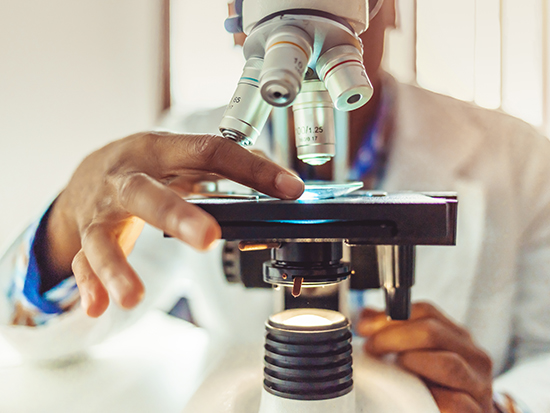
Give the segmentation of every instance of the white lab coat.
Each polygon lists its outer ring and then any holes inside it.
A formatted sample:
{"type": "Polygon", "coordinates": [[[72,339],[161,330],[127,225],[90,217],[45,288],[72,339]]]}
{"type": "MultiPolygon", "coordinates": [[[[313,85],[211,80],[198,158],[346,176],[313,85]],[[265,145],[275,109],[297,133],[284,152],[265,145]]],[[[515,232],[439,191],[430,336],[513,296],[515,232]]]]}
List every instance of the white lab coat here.
{"type": "MultiPolygon", "coordinates": [[[[535,413],[550,413],[550,246],[550,142],[525,123],[501,113],[486,110],[411,86],[389,83],[395,88],[397,121],[387,173],[383,186],[384,190],[457,191],[459,195],[458,237],[456,247],[419,247],[417,253],[416,285],[413,289],[413,300],[430,300],[470,331],[475,339],[493,358],[495,375],[507,371],[495,379],[495,388],[505,391],[525,403],[535,413]]],[[[2,333],[31,358],[51,358],[81,350],[119,329],[158,301],[173,280],[183,277],[193,280],[188,289],[195,316],[199,323],[210,331],[216,339],[212,341],[262,342],[263,323],[274,307],[270,291],[247,290],[225,282],[221,266],[220,247],[204,255],[193,251],[174,240],[165,240],[158,231],[146,229],[131,257],[131,262],[144,280],[147,290],[145,302],[135,311],[127,312],[111,306],[103,317],[94,321],[77,309],[40,328],[2,327],[2,333]]],[[[184,126],[187,132],[216,132],[222,110],[216,110],[191,117],[184,126]]],[[[6,275],[12,250],[0,262],[0,277],[6,275]]],[[[368,298],[374,305],[379,299],[375,291],[368,298]]]]}

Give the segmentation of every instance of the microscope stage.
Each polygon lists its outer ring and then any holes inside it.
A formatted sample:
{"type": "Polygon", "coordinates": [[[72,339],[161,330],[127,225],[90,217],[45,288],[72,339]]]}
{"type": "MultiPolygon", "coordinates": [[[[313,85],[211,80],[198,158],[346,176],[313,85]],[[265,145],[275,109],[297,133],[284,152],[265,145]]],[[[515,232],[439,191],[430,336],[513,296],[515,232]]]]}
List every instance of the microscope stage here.
{"type": "Polygon", "coordinates": [[[454,245],[456,236],[457,199],[454,193],[419,193],[407,192],[390,194],[379,192],[358,191],[349,195],[331,199],[287,201],[262,196],[250,199],[212,198],[202,198],[189,200],[210,214],[218,221],[222,229],[222,238],[228,240],[305,241],[322,241],[345,240],[352,244],[405,245],[454,245]]]}

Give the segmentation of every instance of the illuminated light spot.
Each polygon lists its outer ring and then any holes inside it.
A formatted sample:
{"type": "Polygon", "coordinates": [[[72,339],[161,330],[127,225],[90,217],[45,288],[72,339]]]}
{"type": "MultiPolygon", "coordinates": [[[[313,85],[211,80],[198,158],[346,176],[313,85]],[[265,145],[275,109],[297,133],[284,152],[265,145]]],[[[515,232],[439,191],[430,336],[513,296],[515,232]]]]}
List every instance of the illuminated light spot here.
{"type": "Polygon", "coordinates": [[[338,220],[333,220],[326,219],[322,220],[285,220],[265,221],[268,222],[274,223],[289,224],[301,224],[299,225],[308,224],[325,224],[330,223],[341,222],[338,220]]]}
{"type": "Polygon", "coordinates": [[[290,326],[304,327],[325,326],[330,325],[333,323],[326,318],[317,315],[309,314],[305,314],[301,315],[298,315],[290,318],[283,323],[290,326]]]}

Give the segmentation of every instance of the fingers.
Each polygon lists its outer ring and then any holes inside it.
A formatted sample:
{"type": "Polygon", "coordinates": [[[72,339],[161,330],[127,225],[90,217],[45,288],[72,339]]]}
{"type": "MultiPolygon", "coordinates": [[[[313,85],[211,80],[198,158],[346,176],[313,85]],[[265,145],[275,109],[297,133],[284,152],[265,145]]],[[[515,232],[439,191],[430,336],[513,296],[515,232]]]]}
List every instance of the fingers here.
{"type": "Polygon", "coordinates": [[[441,412],[442,413],[484,413],[484,412],[480,405],[475,402],[468,394],[438,387],[430,387],[430,390],[441,412]]]}
{"type": "Polygon", "coordinates": [[[418,350],[442,350],[454,352],[461,356],[481,373],[490,374],[492,367],[491,359],[474,344],[468,332],[459,327],[430,305],[420,305],[414,304],[411,319],[406,321],[385,321],[385,316],[381,314],[363,313],[363,319],[359,322],[356,331],[361,335],[370,337],[365,346],[365,350],[375,356],[381,356],[390,353],[399,353],[418,350]]]}
{"type": "Polygon", "coordinates": [[[178,135],[166,133],[148,133],[134,135],[110,144],[88,156],[77,169],[64,193],[64,203],[56,203],[63,209],[56,216],[69,216],[71,237],[62,237],[56,256],[63,257],[62,268],[72,266],[81,294],[82,305],[88,314],[95,317],[103,313],[109,304],[109,296],[125,309],[135,306],[143,296],[143,285],[126,259],[145,221],[198,249],[206,249],[221,236],[221,229],[214,219],[200,208],[184,201],[178,193],[190,192],[198,179],[206,176],[210,178],[225,177],[272,196],[287,199],[299,198],[304,189],[304,184],[299,178],[269,160],[257,155],[222,137],[210,135],[178,135]]]}
{"type": "Polygon", "coordinates": [[[433,388],[434,397],[441,411],[449,413],[491,411],[492,395],[492,364],[489,356],[476,346],[468,332],[455,324],[432,305],[425,303],[413,304],[410,320],[404,321],[392,321],[387,319],[384,313],[368,309],[361,314],[361,319],[356,329],[359,334],[369,337],[364,349],[376,357],[391,353],[397,354],[396,362],[422,379],[433,388]]]}
{"type": "Polygon", "coordinates": [[[430,382],[452,389],[468,393],[473,399],[480,400],[491,394],[491,386],[487,387],[473,368],[467,363],[465,359],[455,353],[444,351],[431,352],[425,351],[412,351],[398,355],[398,363],[405,368],[413,373],[430,382]]]}
{"type": "Polygon", "coordinates": [[[198,207],[182,200],[175,192],[143,173],[134,173],[120,178],[119,185],[120,201],[123,207],[129,213],[140,218],[154,226],[200,250],[206,249],[221,236],[221,230],[217,222],[208,214],[198,207]]]}
{"type": "Polygon", "coordinates": [[[414,350],[441,350],[454,351],[461,354],[465,351],[463,341],[457,334],[435,319],[418,319],[391,325],[379,331],[370,337],[366,344],[366,350],[370,353],[378,356],[395,352],[397,353],[414,350]]]}
{"type": "MultiPolygon", "coordinates": [[[[388,326],[402,324],[404,321],[394,321],[389,319],[383,311],[377,311],[367,308],[362,311],[362,313],[356,329],[359,335],[366,336],[372,335],[384,328],[388,326]]],[[[469,337],[469,333],[464,329],[458,326],[451,321],[442,313],[431,304],[422,302],[412,304],[410,320],[416,320],[428,318],[436,319],[450,328],[458,334],[469,337]]]]}
{"type": "Polygon", "coordinates": [[[82,249],[75,256],[72,262],[72,270],[77,283],[81,299],[81,305],[88,316],[93,317],[98,317],[105,312],[109,304],[109,297],[107,292],[92,269],[82,249]]]}
{"type": "Polygon", "coordinates": [[[82,250],[85,256],[79,260],[80,268],[85,274],[76,276],[82,284],[92,288],[95,293],[83,298],[84,303],[88,305],[88,314],[98,316],[107,308],[102,305],[104,299],[101,295],[101,286],[97,285],[99,281],[113,299],[123,308],[132,308],[140,302],[144,294],[144,287],[136,273],[130,266],[122,249],[116,238],[112,233],[109,224],[93,224],[86,231],[82,239],[82,250]]]}
{"type": "Polygon", "coordinates": [[[214,173],[255,189],[271,196],[286,199],[296,199],[301,195],[304,189],[304,183],[298,177],[271,161],[253,153],[230,140],[215,135],[159,135],[154,141],[153,150],[159,163],[158,167],[162,170],[163,174],[176,175],[183,169],[191,169],[214,173]]]}

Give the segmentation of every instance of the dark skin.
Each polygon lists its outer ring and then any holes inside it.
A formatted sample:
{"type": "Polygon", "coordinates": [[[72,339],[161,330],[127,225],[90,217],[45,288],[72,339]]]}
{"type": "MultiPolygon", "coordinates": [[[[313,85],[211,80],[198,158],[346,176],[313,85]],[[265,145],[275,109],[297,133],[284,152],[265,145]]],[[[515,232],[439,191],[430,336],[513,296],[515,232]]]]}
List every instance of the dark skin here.
{"type": "Polygon", "coordinates": [[[150,132],[137,134],[114,142],[89,155],[78,167],[65,189],[59,196],[52,208],[46,231],[46,255],[50,258],[42,264],[47,274],[62,278],[73,272],[81,295],[81,304],[88,316],[97,317],[104,313],[111,299],[124,308],[133,308],[141,301],[145,289],[139,277],[129,264],[127,258],[146,222],[199,250],[207,250],[221,235],[221,229],[215,219],[198,207],[185,201],[181,196],[191,193],[194,183],[212,175],[231,179],[275,197],[286,199],[294,199],[300,196],[305,186],[299,178],[264,157],[257,155],[222,137],[210,135],[183,135],[150,132]]]}
{"type": "Polygon", "coordinates": [[[425,382],[442,413],[490,413],[495,412],[492,400],[492,363],[490,357],[476,345],[468,331],[453,322],[439,310],[429,303],[415,303],[412,308],[411,317],[408,321],[389,321],[384,313],[365,308],[356,327],[357,334],[369,338],[365,345],[365,351],[373,357],[382,357],[392,353],[397,356],[396,363],[417,376],[425,382]]]}
{"type": "MultiPolygon", "coordinates": [[[[204,135],[182,135],[163,133],[140,133],[114,142],[89,155],[79,166],[52,208],[45,235],[45,249],[41,266],[51,281],[61,280],[73,273],[78,284],[83,309],[90,317],[97,317],[104,313],[111,299],[124,308],[134,308],[141,300],[145,291],[142,282],[126,260],[146,222],[198,249],[208,249],[221,234],[220,227],[214,219],[199,208],[183,200],[181,196],[192,192],[193,184],[207,177],[220,176],[231,179],[275,197],[297,199],[305,187],[299,178],[270,161],[218,136],[204,135]]],[[[363,312],[356,328],[359,334],[369,339],[364,350],[376,358],[396,353],[398,364],[425,381],[442,413],[495,413],[491,400],[492,372],[491,360],[475,343],[467,332],[434,307],[423,302],[413,306],[411,320],[399,322],[388,321],[385,314],[368,309],[363,312]]],[[[350,159],[355,154],[361,142],[363,132],[374,119],[381,95],[380,67],[383,51],[385,30],[395,25],[395,6],[392,0],[386,0],[380,12],[371,22],[369,29],[361,36],[365,49],[365,66],[375,90],[372,100],[351,114],[350,159]]]]}

